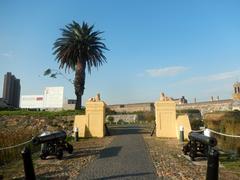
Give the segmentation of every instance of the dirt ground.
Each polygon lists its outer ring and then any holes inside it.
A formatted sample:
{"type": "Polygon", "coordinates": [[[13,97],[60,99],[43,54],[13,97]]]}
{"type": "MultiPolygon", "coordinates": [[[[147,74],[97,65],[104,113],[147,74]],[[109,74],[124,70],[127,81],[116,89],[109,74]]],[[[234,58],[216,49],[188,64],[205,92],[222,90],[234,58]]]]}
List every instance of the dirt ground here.
{"type": "MultiPolygon", "coordinates": [[[[78,174],[79,176],[79,171],[92,161],[98,157],[101,150],[105,147],[112,141],[113,137],[105,137],[103,138],[96,138],[82,139],[78,142],[73,142],[74,149],[73,154],[68,154],[66,151],[62,160],[58,160],[54,157],[50,157],[46,160],[42,160],[39,158],[37,153],[33,154],[33,161],[35,172],[37,179],[74,179],[78,174]]],[[[23,164],[21,160],[16,162],[13,162],[5,166],[0,168],[0,179],[24,179],[23,164]]]]}
{"type": "MultiPolygon", "coordinates": [[[[182,152],[182,147],[176,139],[167,139],[152,137],[148,134],[143,135],[143,136],[147,146],[148,146],[149,150],[151,156],[158,175],[161,179],[186,180],[206,180],[206,162],[198,163],[193,163],[184,156],[182,152]]],[[[239,172],[232,172],[221,166],[219,169],[219,180],[239,180],[240,176],[239,172]]]]}

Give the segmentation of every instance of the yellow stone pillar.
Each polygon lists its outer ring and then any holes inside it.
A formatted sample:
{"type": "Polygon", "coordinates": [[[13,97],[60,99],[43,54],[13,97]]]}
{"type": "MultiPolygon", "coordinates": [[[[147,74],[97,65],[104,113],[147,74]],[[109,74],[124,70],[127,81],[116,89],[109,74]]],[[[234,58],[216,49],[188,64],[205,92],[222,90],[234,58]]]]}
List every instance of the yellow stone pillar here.
{"type": "Polygon", "coordinates": [[[99,94],[94,98],[90,98],[86,103],[86,111],[85,115],[79,115],[75,116],[74,127],[74,129],[78,128],[79,133],[79,137],[104,137],[105,133],[105,129],[104,125],[105,121],[105,112],[106,104],[102,101],[100,100],[100,96],[99,94]]]}
{"type": "Polygon", "coordinates": [[[166,98],[162,92],[160,99],[160,101],[155,102],[155,109],[156,127],[156,136],[158,137],[175,138],[177,137],[176,120],[176,104],[171,98],[167,97],[166,98]]]}
{"type": "Polygon", "coordinates": [[[105,133],[105,129],[104,125],[105,121],[105,108],[106,106],[104,102],[102,101],[92,102],[94,101],[88,101],[86,104],[86,115],[87,119],[86,124],[86,136],[89,137],[104,137],[105,133]]]}

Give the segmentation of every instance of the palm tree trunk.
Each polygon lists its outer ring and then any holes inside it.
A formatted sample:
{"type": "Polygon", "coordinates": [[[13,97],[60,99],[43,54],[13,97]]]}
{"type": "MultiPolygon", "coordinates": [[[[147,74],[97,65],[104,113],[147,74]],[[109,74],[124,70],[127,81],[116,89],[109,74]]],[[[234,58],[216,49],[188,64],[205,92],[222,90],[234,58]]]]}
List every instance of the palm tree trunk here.
{"type": "Polygon", "coordinates": [[[76,66],[75,75],[74,85],[75,89],[75,93],[77,100],[75,107],[76,111],[77,110],[82,108],[82,96],[84,92],[85,86],[85,72],[86,62],[81,62],[79,60],[76,66]]]}

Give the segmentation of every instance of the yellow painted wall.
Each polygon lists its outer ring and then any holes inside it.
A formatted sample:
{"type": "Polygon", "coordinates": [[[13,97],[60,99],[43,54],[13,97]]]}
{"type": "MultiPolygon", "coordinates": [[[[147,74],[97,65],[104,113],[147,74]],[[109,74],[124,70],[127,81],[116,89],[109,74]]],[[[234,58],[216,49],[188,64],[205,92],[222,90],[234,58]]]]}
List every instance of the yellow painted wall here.
{"type": "Polygon", "coordinates": [[[179,139],[179,127],[182,126],[184,127],[184,139],[188,139],[188,135],[191,131],[191,127],[189,118],[187,114],[183,115],[179,115],[177,118],[177,129],[178,133],[177,134],[179,139]]]}
{"type": "Polygon", "coordinates": [[[177,137],[176,126],[176,104],[174,101],[168,100],[170,101],[157,101],[155,104],[155,108],[156,126],[156,136],[159,137],[166,137],[175,138],[177,137]]]}
{"type": "Polygon", "coordinates": [[[181,115],[176,118],[176,103],[169,98],[166,98],[163,94],[162,99],[161,97],[159,102],[158,100],[155,104],[156,131],[156,135],[157,137],[174,138],[179,138],[179,128],[181,124],[184,128],[184,138],[188,138],[188,134],[191,130],[191,127],[189,119],[187,114],[185,115],[181,115]]]}
{"type": "Polygon", "coordinates": [[[75,116],[74,125],[74,129],[77,128],[78,128],[78,131],[79,137],[85,137],[86,131],[86,116],[84,115],[77,115],[75,116]]]}
{"type": "Polygon", "coordinates": [[[106,106],[104,102],[102,101],[89,101],[87,102],[86,103],[86,115],[79,115],[75,116],[74,127],[74,128],[78,128],[79,132],[79,137],[104,137],[105,133],[105,129],[104,125],[105,121],[105,108],[106,106]]]}

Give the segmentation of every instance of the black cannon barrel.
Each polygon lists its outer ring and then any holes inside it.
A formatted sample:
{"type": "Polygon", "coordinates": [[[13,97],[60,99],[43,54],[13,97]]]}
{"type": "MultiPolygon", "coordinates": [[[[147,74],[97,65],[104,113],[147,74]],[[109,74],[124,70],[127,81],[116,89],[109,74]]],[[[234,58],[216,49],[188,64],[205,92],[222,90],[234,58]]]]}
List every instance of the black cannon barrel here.
{"type": "Polygon", "coordinates": [[[208,137],[204,135],[199,133],[191,132],[188,136],[190,140],[194,141],[198,141],[202,143],[203,144],[208,145],[212,147],[216,146],[217,145],[217,141],[216,138],[212,137],[208,137]]]}
{"type": "Polygon", "coordinates": [[[34,137],[32,142],[33,142],[34,145],[36,145],[52,141],[57,140],[65,140],[67,135],[66,136],[66,132],[64,131],[57,131],[50,133],[51,134],[42,135],[34,137]]]}

